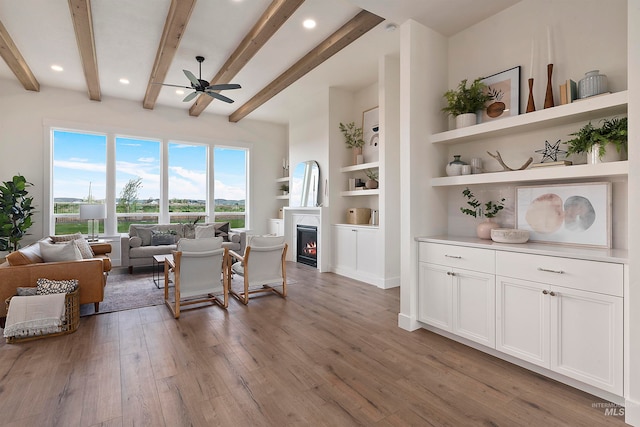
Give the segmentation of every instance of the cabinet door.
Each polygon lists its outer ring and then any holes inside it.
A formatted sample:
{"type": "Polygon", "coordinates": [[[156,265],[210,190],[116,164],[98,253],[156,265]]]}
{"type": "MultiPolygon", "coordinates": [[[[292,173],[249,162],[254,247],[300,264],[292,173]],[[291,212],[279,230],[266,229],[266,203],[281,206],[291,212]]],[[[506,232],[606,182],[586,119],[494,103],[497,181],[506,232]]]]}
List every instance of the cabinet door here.
{"type": "Polygon", "coordinates": [[[418,300],[418,320],[447,331],[453,331],[452,320],[452,273],[451,268],[445,267],[439,265],[420,262],[419,267],[418,300]]]}
{"type": "Polygon", "coordinates": [[[551,307],[551,369],[565,375],[619,395],[623,395],[623,298],[560,287],[554,287],[549,297],[551,307]]]}
{"type": "Polygon", "coordinates": [[[549,368],[549,310],[548,286],[534,282],[501,276],[497,276],[496,303],[496,349],[503,352],[538,365],[549,368]]]}
{"type": "Polygon", "coordinates": [[[334,227],[334,265],[336,270],[344,272],[354,272],[356,267],[356,230],[349,227],[334,227]]]}
{"type": "Polygon", "coordinates": [[[453,332],[461,336],[495,349],[495,275],[460,269],[453,269],[453,277],[453,332]]]}
{"type": "Polygon", "coordinates": [[[359,228],[355,233],[357,237],[356,258],[356,269],[360,275],[375,278],[381,277],[379,273],[381,264],[378,256],[380,243],[378,241],[378,231],[359,228]]]}

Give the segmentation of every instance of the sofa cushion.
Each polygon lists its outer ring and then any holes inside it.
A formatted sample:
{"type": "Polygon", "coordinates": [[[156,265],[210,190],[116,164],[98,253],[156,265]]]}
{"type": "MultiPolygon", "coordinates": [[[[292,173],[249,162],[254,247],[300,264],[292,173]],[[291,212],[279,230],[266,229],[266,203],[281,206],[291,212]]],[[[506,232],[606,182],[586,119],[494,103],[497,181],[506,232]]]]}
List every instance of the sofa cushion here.
{"type": "Polygon", "coordinates": [[[46,295],[60,293],[66,293],[73,292],[78,286],[78,279],[60,280],[51,280],[44,278],[38,278],[37,281],[37,286],[36,295],[46,295]]]}
{"type": "Polygon", "coordinates": [[[140,258],[146,258],[150,261],[148,265],[152,265],[152,256],[157,255],[171,254],[172,250],[176,250],[176,245],[163,245],[159,246],[143,246],[135,248],[131,248],[129,252],[129,259],[140,258]]]}
{"type": "Polygon", "coordinates": [[[83,260],[82,255],[79,250],[76,242],[73,240],[66,243],[62,243],[54,244],[44,240],[39,242],[40,250],[44,262],[72,261],[77,260],[83,260]]]}
{"type": "Polygon", "coordinates": [[[170,232],[151,230],[151,246],[166,245],[171,245],[176,243],[176,235],[170,232]]]}
{"type": "Polygon", "coordinates": [[[195,228],[195,239],[216,237],[216,229],[215,225],[211,224],[212,225],[196,225],[195,228]]]}
{"type": "Polygon", "coordinates": [[[7,263],[11,266],[16,266],[25,265],[44,262],[41,255],[40,248],[38,243],[35,243],[26,247],[10,253],[6,257],[7,263]]]}

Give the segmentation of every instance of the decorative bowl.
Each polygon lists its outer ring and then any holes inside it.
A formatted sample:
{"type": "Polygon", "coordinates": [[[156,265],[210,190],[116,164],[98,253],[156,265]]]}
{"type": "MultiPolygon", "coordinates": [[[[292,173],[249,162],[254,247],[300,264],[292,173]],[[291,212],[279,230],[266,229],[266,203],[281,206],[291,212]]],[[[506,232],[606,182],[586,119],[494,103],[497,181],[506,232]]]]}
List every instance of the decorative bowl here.
{"type": "Polygon", "coordinates": [[[528,241],[529,237],[529,231],[525,230],[515,229],[501,228],[491,229],[491,238],[494,242],[503,243],[524,243],[528,241]]]}

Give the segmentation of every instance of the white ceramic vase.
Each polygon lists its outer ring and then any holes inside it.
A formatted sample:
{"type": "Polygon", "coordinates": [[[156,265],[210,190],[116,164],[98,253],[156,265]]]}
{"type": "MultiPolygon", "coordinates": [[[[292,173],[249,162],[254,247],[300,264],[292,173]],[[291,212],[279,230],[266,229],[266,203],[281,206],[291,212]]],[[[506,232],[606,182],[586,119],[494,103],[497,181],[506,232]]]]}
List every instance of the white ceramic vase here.
{"type": "Polygon", "coordinates": [[[605,155],[599,158],[600,144],[597,143],[593,145],[591,150],[587,152],[587,164],[595,164],[608,162],[612,162],[621,160],[621,153],[618,152],[613,144],[609,144],[604,148],[606,148],[605,155]]]}
{"type": "Polygon", "coordinates": [[[456,129],[457,129],[470,126],[477,124],[477,117],[475,113],[464,113],[466,114],[461,114],[456,116],[455,119],[456,125],[456,129]]]}
{"type": "Polygon", "coordinates": [[[488,218],[477,225],[477,235],[480,239],[484,239],[491,240],[491,229],[501,228],[499,224],[493,221],[493,218],[488,218]]]}

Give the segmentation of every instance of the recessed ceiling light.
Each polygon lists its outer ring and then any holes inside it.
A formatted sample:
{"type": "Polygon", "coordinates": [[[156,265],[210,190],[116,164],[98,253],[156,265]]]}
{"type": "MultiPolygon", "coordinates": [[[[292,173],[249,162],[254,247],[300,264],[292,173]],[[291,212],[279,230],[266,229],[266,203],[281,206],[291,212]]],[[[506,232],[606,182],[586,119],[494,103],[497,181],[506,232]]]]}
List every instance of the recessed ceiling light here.
{"type": "Polygon", "coordinates": [[[176,94],[181,95],[185,94],[184,93],[184,90],[180,89],[178,89],[177,91],[176,89],[176,94]]]}
{"type": "Polygon", "coordinates": [[[303,26],[308,29],[312,29],[316,27],[316,21],[312,19],[307,19],[303,21],[303,26]]]}
{"type": "Polygon", "coordinates": [[[119,81],[121,84],[125,84],[125,85],[130,83],[130,81],[126,78],[120,78],[119,81]]]}
{"type": "Polygon", "coordinates": [[[51,69],[55,71],[60,72],[64,70],[62,66],[58,65],[53,65],[52,64],[51,69]]]}

